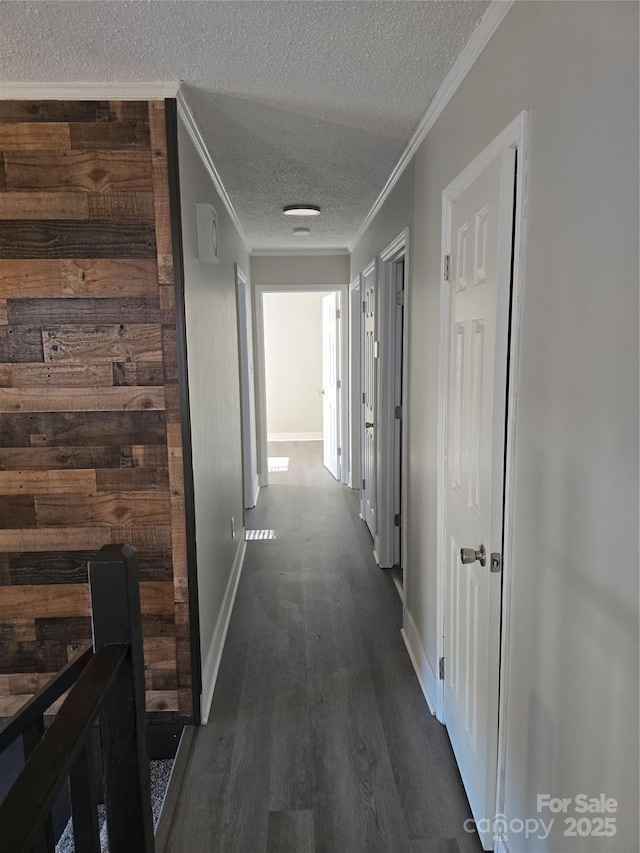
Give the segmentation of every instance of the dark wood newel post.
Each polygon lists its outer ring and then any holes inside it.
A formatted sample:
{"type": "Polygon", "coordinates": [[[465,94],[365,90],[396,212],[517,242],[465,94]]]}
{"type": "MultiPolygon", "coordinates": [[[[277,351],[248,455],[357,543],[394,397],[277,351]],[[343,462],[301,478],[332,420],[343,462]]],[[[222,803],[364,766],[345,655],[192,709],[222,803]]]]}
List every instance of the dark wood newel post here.
{"type": "Polygon", "coordinates": [[[149,764],[145,743],[145,687],[137,553],[128,545],[109,545],[101,548],[96,557],[88,562],[95,651],[109,644],[129,643],[131,650],[103,702],[100,715],[109,847],[112,853],[153,853],[155,848],[151,801],[149,764]]]}

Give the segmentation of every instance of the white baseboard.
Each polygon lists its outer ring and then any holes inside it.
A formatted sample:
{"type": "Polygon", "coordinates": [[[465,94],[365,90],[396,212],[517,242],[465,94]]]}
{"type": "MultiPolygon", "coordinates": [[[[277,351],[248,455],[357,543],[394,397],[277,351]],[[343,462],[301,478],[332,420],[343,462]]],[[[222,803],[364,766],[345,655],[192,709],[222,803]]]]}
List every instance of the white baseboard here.
{"type": "Polygon", "coordinates": [[[175,811],[181,789],[188,765],[196,730],[195,726],[185,726],[182,733],[171,771],[157,824],[155,828],[155,853],[164,853],[166,848],[175,811]]]}
{"type": "Polygon", "coordinates": [[[268,433],[267,440],[276,442],[281,441],[321,441],[323,438],[323,432],[293,432],[291,433],[268,433]]]}
{"type": "Polygon", "coordinates": [[[207,723],[215,686],[230,619],[244,560],[246,551],[245,530],[243,526],[239,531],[239,541],[233,566],[227,585],[221,608],[203,669],[202,679],[201,712],[202,724],[207,723]]]}
{"type": "Polygon", "coordinates": [[[404,607],[404,627],[400,630],[430,712],[435,715],[437,688],[437,676],[426,655],[417,629],[409,611],[404,607]]]}

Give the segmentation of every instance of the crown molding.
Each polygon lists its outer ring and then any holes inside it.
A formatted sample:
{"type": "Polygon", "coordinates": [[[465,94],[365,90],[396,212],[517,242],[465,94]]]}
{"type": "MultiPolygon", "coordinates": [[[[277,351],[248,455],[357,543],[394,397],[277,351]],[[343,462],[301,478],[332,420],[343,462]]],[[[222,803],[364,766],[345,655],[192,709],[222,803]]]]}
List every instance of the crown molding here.
{"type": "Polygon", "coordinates": [[[233,222],[247,252],[252,256],[308,256],[331,255],[346,255],[350,253],[348,247],[330,248],[287,249],[253,248],[251,245],[216,166],[209,152],[197,122],[181,88],[179,88],[176,97],[179,116],[183,122],[190,137],[229,215],[233,222]]]}
{"type": "Polygon", "coordinates": [[[280,250],[252,248],[219,173],[206,146],[202,134],[178,81],[160,82],[57,82],[0,82],[0,99],[101,100],[146,100],[176,98],[179,115],[248,253],[257,256],[292,256],[343,255],[351,253],[384,203],[423,141],[505,17],[515,0],[492,0],[486,12],[439,88],[420,122],[417,126],[373,205],[358,227],[356,234],[346,248],[330,249],[284,249],[280,250]]]}
{"type": "Polygon", "coordinates": [[[492,0],[477,28],[473,33],[439,88],[424,115],[414,131],[388,179],[373,205],[358,227],[356,235],[349,245],[349,251],[353,250],[389,195],[421,144],[466,76],[469,72],[513,4],[514,0],[492,0]]]}
{"type": "Polygon", "coordinates": [[[152,100],[176,97],[180,85],[179,81],[147,82],[6,82],[0,82],[0,99],[31,100],[152,100]]]}
{"type": "Polygon", "coordinates": [[[347,247],[335,248],[314,248],[310,247],[306,249],[294,249],[282,248],[284,249],[257,248],[253,249],[252,254],[255,257],[264,257],[297,256],[301,257],[322,256],[342,256],[349,255],[350,251],[347,247]]]}
{"type": "Polygon", "coordinates": [[[188,133],[212,182],[226,209],[248,253],[252,254],[252,248],[225,186],[208,150],[200,129],[188,103],[181,89],[178,89],[177,98],[178,115],[183,122],[188,133]]]}

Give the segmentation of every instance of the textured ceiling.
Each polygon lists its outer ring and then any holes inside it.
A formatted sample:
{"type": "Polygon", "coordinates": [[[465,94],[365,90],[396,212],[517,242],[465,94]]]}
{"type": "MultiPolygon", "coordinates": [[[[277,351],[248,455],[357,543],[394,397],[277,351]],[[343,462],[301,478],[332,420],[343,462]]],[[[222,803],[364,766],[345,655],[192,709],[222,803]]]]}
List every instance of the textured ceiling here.
{"type": "Polygon", "coordinates": [[[183,0],[77,0],[68,3],[55,0],[0,0],[0,80],[5,81],[107,82],[179,80],[212,156],[253,248],[345,248],[382,188],[414,128],[489,4],[483,0],[431,0],[420,2],[361,0],[255,0],[183,0]],[[282,205],[295,202],[321,204],[323,215],[311,223],[312,235],[302,240],[292,236],[294,223],[281,215],[282,205]]]}

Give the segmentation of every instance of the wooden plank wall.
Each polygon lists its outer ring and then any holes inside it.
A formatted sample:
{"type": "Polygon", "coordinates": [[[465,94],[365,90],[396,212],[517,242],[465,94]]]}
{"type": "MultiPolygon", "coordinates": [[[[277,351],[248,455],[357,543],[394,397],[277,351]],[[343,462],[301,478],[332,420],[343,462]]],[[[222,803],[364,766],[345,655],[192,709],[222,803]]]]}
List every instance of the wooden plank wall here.
{"type": "Polygon", "coordinates": [[[139,550],[148,714],[154,722],[190,721],[192,712],[185,524],[175,311],[164,102],[0,102],[0,717],[14,713],[90,636],[86,561],[105,543],[127,542],[139,550]]]}

